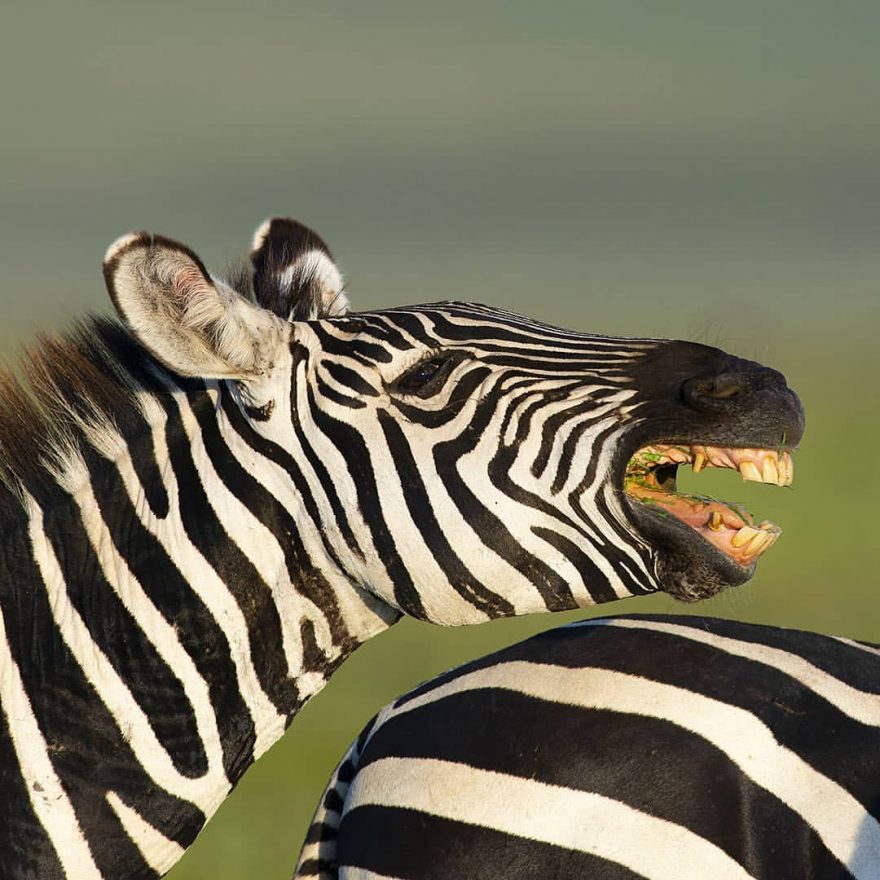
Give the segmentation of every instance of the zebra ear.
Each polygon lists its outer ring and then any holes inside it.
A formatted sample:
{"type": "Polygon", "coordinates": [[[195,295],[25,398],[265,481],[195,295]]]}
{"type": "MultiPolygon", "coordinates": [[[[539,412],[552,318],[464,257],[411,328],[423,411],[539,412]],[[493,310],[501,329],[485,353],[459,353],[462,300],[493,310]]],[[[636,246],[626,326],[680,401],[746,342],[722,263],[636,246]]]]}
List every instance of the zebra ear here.
{"type": "Polygon", "coordinates": [[[343,278],[326,244],[314,231],[290,218],[273,218],[264,222],[256,231],[250,256],[254,271],[254,291],[258,303],[285,320],[307,320],[344,315],[348,311],[349,303],[343,292],[343,278]]]}
{"type": "Polygon", "coordinates": [[[200,259],[185,246],[170,239],[141,232],[122,237],[111,245],[104,259],[103,270],[108,291],[117,311],[138,341],[168,368],[183,376],[207,378],[254,379],[267,374],[274,364],[275,355],[284,338],[286,325],[268,311],[246,300],[228,286],[211,278],[200,259]]]}

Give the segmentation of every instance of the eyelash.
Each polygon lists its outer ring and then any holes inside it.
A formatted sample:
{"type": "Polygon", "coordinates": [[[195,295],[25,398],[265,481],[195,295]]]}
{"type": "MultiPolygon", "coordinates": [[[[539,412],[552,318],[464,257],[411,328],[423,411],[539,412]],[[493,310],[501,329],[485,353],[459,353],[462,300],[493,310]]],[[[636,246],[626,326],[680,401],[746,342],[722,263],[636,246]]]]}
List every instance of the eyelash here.
{"type": "Polygon", "coordinates": [[[448,373],[454,365],[462,360],[460,353],[436,355],[420,362],[400,376],[394,383],[395,390],[421,397],[423,392],[431,386],[438,377],[448,373]]]}

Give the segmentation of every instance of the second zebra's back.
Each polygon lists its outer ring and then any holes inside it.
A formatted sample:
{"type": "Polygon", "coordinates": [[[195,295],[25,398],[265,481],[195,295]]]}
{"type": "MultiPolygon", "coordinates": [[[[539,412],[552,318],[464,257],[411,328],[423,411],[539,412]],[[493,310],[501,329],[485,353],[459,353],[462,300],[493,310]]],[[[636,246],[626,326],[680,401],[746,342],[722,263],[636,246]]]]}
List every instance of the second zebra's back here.
{"type": "Polygon", "coordinates": [[[804,632],[701,617],[634,616],[593,620],[555,629],[442,675],[387,706],[362,733],[335,772],[311,828],[295,878],[405,878],[411,880],[553,877],[557,880],[687,880],[880,879],[880,649],[867,644],[804,632]]]}

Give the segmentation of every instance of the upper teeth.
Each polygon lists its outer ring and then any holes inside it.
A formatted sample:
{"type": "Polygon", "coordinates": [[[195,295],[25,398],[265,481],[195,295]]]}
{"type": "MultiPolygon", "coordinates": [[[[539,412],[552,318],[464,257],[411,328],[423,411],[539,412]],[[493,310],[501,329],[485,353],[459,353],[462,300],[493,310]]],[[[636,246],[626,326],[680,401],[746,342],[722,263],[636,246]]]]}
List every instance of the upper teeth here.
{"type": "Polygon", "coordinates": [[[744,480],[787,486],[793,482],[793,464],[790,452],[752,448],[729,448],[705,446],[652,446],[641,450],[633,460],[636,470],[647,469],[661,465],[691,463],[694,471],[698,473],[707,467],[736,468],[744,480]]]}
{"type": "Polygon", "coordinates": [[[786,486],[791,485],[793,478],[793,464],[790,454],[786,452],[781,455],[766,452],[761,455],[763,459],[759,468],[758,462],[752,459],[746,459],[739,462],[738,469],[744,480],[768,483],[780,486],[786,486]]]}
{"type": "Polygon", "coordinates": [[[793,478],[793,465],[790,453],[771,450],[751,449],[718,449],[711,447],[694,448],[693,470],[699,473],[705,466],[730,467],[737,469],[744,480],[774,484],[780,486],[791,485],[793,478]]]}
{"type": "Polygon", "coordinates": [[[752,481],[763,482],[763,478],[761,473],[758,469],[756,464],[752,461],[744,461],[739,464],[739,470],[744,480],[752,481]]]}

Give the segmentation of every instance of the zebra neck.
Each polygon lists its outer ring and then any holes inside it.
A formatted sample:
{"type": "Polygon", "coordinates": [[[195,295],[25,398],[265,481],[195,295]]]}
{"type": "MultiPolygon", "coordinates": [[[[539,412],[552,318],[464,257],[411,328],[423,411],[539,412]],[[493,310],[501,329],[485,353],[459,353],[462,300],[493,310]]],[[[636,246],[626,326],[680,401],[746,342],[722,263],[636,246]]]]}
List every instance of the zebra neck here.
{"type": "MultiPolygon", "coordinates": [[[[328,552],[320,533],[291,513],[304,508],[286,462],[269,462],[233,419],[221,388],[201,388],[152,397],[143,406],[149,429],[137,437],[106,437],[101,448],[86,447],[65,469],[54,504],[48,505],[29,499],[27,506],[33,580],[41,582],[64,647],[81,671],[84,692],[93,688],[121,730],[161,731],[146,751],[161,749],[172,766],[186,760],[174,753],[186,743],[200,742],[205,754],[204,791],[197,806],[209,815],[248,766],[281,736],[295,714],[356,647],[397,620],[398,613],[351,583],[328,552]]],[[[147,768],[153,759],[145,752],[137,756],[147,768]]]]}

